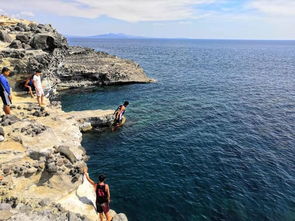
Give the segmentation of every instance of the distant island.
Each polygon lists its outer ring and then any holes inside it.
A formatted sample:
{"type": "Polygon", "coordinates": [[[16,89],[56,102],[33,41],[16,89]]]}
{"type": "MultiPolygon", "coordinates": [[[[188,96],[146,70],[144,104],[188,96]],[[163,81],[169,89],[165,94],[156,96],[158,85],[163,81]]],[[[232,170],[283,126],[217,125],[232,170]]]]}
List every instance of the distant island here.
{"type": "Polygon", "coordinates": [[[135,36],[122,33],[108,33],[106,34],[97,35],[91,36],[68,36],[66,37],[73,38],[79,37],[84,38],[88,38],[105,39],[145,39],[148,37],[139,36],[135,36]]]}

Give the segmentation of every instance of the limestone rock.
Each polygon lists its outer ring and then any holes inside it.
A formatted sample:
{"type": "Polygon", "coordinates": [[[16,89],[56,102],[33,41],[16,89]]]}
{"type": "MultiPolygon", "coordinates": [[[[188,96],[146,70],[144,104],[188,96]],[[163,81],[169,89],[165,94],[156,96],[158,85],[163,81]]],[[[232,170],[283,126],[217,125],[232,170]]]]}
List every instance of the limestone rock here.
{"type": "Polygon", "coordinates": [[[120,214],[116,214],[113,218],[112,220],[115,221],[128,221],[127,216],[123,213],[118,213],[120,214]]]}
{"type": "Polygon", "coordinates": [[[66,156],[70,161],[72,164],[76,162],[77,160],[75,156],[72,152],[68,146],[59,146],[57,150],[62,154],[66,156]]]}

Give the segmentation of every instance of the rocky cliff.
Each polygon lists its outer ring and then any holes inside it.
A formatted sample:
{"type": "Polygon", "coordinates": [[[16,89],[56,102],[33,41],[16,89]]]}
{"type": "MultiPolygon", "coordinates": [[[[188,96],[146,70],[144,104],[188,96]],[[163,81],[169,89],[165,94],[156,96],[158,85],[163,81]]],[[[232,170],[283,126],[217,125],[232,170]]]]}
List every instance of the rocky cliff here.
{"type": "Polygon", "coordinates": [[[14,70],[14,75],[11,79],[15,89],[20,89],[21,83],[38,69],[43,70],[44,76],[49,87],[58,90],[81,87],[134,83],[146,83],[154,81],[147,77],[144,71],[139,65],[134,62],[104,53],[87,48],[69,46],[65,37],[60,34],[50,25],[39,24],[23,20],[12,19],[1,15],[0,20],[0,66],[7,66],[14,70]]]}
{"type": "MultiPolygon", "coordinates": [[[[88,157],[84,149],[81,145],[82,133],[94,129],[109,129],[110,125],[113,120],[112,110],[105,110],[74,112],[66,113],[62,111],[59,102],[50,102],[43,108],[38,107],[32,99],[21,93],[17,93],[23,80],[33,73],[34,69],[42,69],[49,88],[58,90],[88,86],[105,85],[129,83],[144,83],[153,81],[146,76],[142,68],[136,63],[104,53],[85,48],[68,46],[66,39],[50,26],[28,21],[9,18],[4,16],[0,16],[0,67],[7,66],[14,70],[14,75],[10,80],[14,91],[12,111],[13,115],[0,117],[0,220],[74,220],[98,220],[93,206],[95,194],[88,181],[84,179],[82,170],[86,165],[88,157]]],[[[112,211],[114,221],[127,220],[125,214],[117,214],[112,211]]]]}

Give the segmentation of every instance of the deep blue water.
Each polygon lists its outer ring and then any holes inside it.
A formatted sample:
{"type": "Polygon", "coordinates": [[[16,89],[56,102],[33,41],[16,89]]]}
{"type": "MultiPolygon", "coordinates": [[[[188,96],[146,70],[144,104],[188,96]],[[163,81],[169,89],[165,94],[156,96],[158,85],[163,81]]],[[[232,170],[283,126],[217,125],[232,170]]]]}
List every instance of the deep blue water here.
{"type": "Polygon", "coordinates": [[[184,40],[111,40],[71,39],[70,44],[90,47],[133,60],[143,66],[149,76],[159,80],[153,84],[141,84],[102,88],[90,92],[65,94],[61,97],[64,111],[92,109],[114,109],[125,100],[130,100],[130,105],[126,113],[127,119],[126,125],[116,132],[90,133],[84,135],[83,145],[91,157],[88,164],[91,174],[94,178],[101,173],[106,173],[111,188],[112,202],[111,207],[118,212],[125,212],[130,221],[181,220],[295,220],[295,41],[228,41],[184,40]]]}

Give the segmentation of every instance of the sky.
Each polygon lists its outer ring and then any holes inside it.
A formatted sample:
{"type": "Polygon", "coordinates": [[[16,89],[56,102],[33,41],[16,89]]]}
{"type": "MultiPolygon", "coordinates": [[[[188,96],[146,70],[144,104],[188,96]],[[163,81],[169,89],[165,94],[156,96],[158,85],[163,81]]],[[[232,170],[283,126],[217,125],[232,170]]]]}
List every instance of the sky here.
{"type": "Polygon", "coordinates": [[[66,35],[89,36],[110,33],[123,33],[137,36],[167,38],[223,39],[259,39],[282,40],[295,40],[295,0],[8,0],[0,0],[0,14],[32,20],[42,23],[51,24],[60,32],[66,35]]]}

